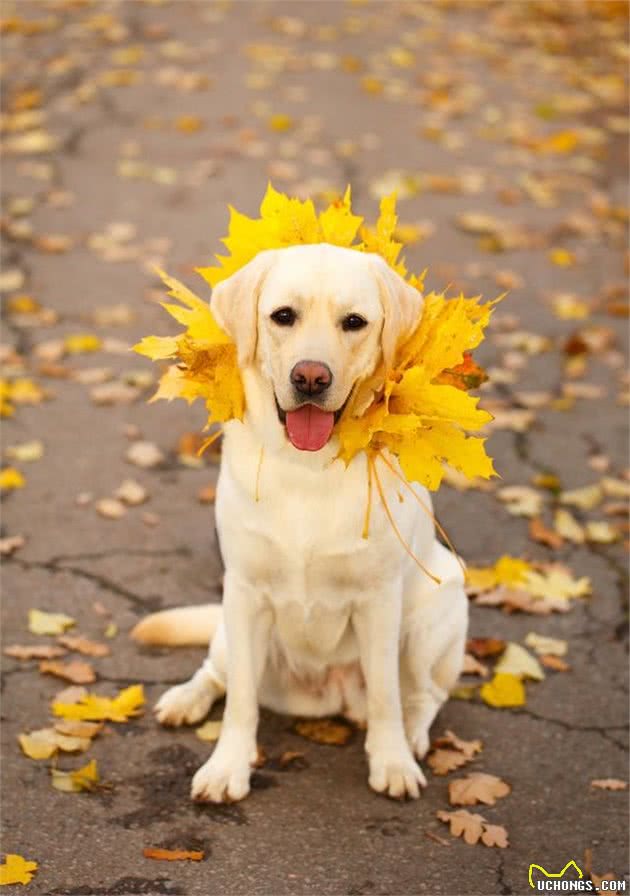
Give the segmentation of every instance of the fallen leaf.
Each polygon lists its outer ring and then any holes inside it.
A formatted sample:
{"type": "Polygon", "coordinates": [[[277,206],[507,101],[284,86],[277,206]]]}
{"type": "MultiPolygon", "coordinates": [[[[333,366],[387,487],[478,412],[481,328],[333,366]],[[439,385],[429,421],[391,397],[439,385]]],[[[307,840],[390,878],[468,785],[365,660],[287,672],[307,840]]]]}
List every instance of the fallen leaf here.
{"type": "Polygon", "coordinates": [[[506,504],[506,508],[510,514],[518,516],[534,517],[539,515],[542,509],[543,503],[543,496],[537,491],[527,486],[509,486],[498,490],[497,495],[500,501],[506,504]]]}
{"type": "Polygon", "coordinates": [[[128,461],[133,464],[142,468],[152,468],[162,463],[164,459],[164,455],[154,443],[140,440],[132,443],[128,449],[125,456],[128,461]]]}
{"type": "Polygon", "coordinates": [[[95,508],[102,517],[109,519],[119,519],[126,514],[127,511],[125,505],[119,500],[109,498],[105,498],[95,502],[95,508]]]}
{"type": "Polygon", "coordinates": [[[209,720],[195,730],[196,736],[203,741],[212,742],[217,741],[219,737],[222,725],[222,720],[215,721],[209,720]]]}
{"type": "Polygon", "coordinates": [[[544,654],[540,656],[540,661],[543,666],[557,672],[565,672],[570,670],[570,665],[568,664],[558,656],[551,654],[544,654]]]}
{"type": "Polygon", "coordinates": [[[92,694],[85,694],[75,703],[65,703],[58,700],[53,702],[52,708],[54,716],[77,720],[90,720],[94,721],[109,720],[116,722],[126,722],[130,716],[138,715],[140,710],[144,703],[144,693],[142,685],[133,685],[121,691],[114,699],[92,694]]]}
{"type": "Polygon", "coordinates": [[[84,333],[67,335],[63,342],[63,347],[65,352],[72,355],[77,354],[92,353],[98,351],[102,348],[102,340],[96,335],[84,333]]]}
{"type": "Polygon", "coordinates": [[[21,535],[17,535],[15,536],[8,536],[4,538],[0,538],[0,556],[11,556],[16,551],[22,548],[26,544],[26,539],[21,535]]]}
{"type": "Polygon", "coordinates": [[[52,780],[52,784],[55,789],[64,792],[80,792],[85,790],[90,791],[94,789],[100,778],[98,771],[96,760],[91,760],[88,764],[76,770],[68,772],[62,771],[55,768],[51,769],[52,780]]]}
{"type": "Polygon", "coordinates": [[[538,634],[534,632],[529,632],[524,641],[527,646],[532,648],[537,654],[542,655],[542,654],[560,656],[565,656],[567,652],[568,646],[566,641],[538,634]]]}
{"type": "Polygon", "coordinates": [[[456,779],[449,782],[448,792],[451,805],[473,805],[480,803],[490,806],[495,804],[496,800],[509,794],[512,789],[509,785],[496,776],[479,772],[468,773],[465,778],[456,779]]]}
{"type": "Polygon", "coordinates": [[[67,735],[52,728],[45,728],[25,734],[19,734],[18,739],[23,752],[30,758],[35,760],[48,759],[59,750],[66,752],[82,752],[88,749],[91,744],[91,738],[82,736],[67,735]]]}
{"type": "Polygon", "coordinates": [[[591,485],[576,489],[561,492],[559,498],[562,504],[574,506],[582,510],[591,510],[601,502],[603,495],[602,487],[598,483],[591,485]]]}
{"type": "Polygon", "coordinates": [[[562,547],[564,543],[564,539],[560,533],[549,528],[545,525],[540,517],[535,517],[530,520],[528,531],[529,531],[529,536],[532,540],[546,545],[552,549],[557,550],[562,547]]]}
{"type": "Polygon", "coordinates": [[[602,544],[609,544],[619,540],[622,534],[609,523],[605,521],[588,521],[585,527],[586,540],[590,542],[602,544]]]}
{"type": "Polygon", "coordinates": [[[199,491],[197,496],[200,503],[205,504],[214,503],[216,496],[216,486],[211,484],[206,486],[199,491]]]}
{"type": "Polygon", "coordinates": [[[583,544],[585,540],[585,532],[583,528],[577,521],[570,512],[563,508],[559,508],[555,511],[554,518],[554,525],[557,533],[561,540],[566,539],[576,544],[583,544]]]}
{"type": "Polygon", "coordinates": [[[482,659],[502,653],[506,646],[506,642],[502,640],[494,638],[473,638],[466,641],[466,650],[479,659],[482,659]]]}
{"type": "Polygon", "coordinates": [[[148,493],[144,487],[134,480],[126,478],[116,491],[115,495],[117,499],[130,506],[136,506],[145,502],[148,498],[148,493]]]}
{"type": "Polygon", "coordinates": [[[435,775],[442,776],[470,762],[482,749],[482,744],[481,740],[466,741],[459,738],[451,731],[447,730],[444,735],[433,742],[426,760],[427,764],[435,775]]]}
{"type": "Polygon", "coordinates": [[[506,647],[505,651],[499,660],[495,667],[495,674],[507,674],[521,678],[528,678],[539,681],[544,679],[544,673],[538,661],[526,650],[518,644],[513,642],[509,642],[506,647]]]}
{"type": "Polygon", "coordinates": [[[552,262],[554,264],[560,267],[568,267],[573,266],[576,262],[576,257],[574,253],[568,250],[558,247],[549,250],[549,258],[552,262]]]}
{"type": "Polygon", "coordinates": [[[22,884],[23,885],[29,884],[38,867],[37,862],[24,859],[22,856],[15,854],[6,854],[5,861],[0,866],[0,885],[22,884]]]}
{"type": "Polygon", "coordinates": [[[30,462],[38,460],[43,456],[44,450],[43,444],[39,439],[30,441],[7,447],[4,453],[11,459],[20,462],[30,462]]]}
{"type": "Polygon", "coordinates": [[[5,655],[21,660],[42,659],[54,659],[65,655],[67,651],[61,647],[45,644],[38,645],[12,645],[5,648],[4,651],[5,655]]]}
{"type": "Polygon", "coordinates": [[[54,727],[56,731],[69,737],[92,739],[103,729],[104,722],[90,722],[61,719],[55,722],[54,727]]]}
{"type": "Polygon", "coordinates": [[[6,467],[0,471],[0,490],[6,491],[10,491],[22,488],[26,485],[26,480],[22,473],[13,467],[6,467]]]}
{"type": "Polygon", "coordinates": [[[610,778],[606,779],[595,779],[590,782],[591,787],[604,790],[615,791],[627,790],[628,784],[625,780],[610,778]]]}
{"type": "Polygon", "coordinates": [[[466,572],[466,584],[468,589],[472,594],[490,590],[498,585],[504,585],[510,587],[514,587],[522,584],[531,570],[531,565],[522,559],[504,555],[492,566],[486,567],[467,567],[466,572]]]}
{"type": "Polygon", "coordinates": [[[484,683],[480,689],[480,696],[486,704],[496,708],[524,706],[526,701],[525,689],[520,678],[516,675],[505,673],[497,673],[490,682],[484,683]]]}
{"type": "Polygon", "coordinates": [[[96,681],[96,675],[94,669],[88,663],[78,660],[74,660],[66,663],[52,660],[46,660],[39,663],[39,671],[44,674],[50,674],[69,681],[75,684],[88,684],[96,681]]]}
{"type": "Polygon", "coordinates": [[[109,646],[89,639],[79,635],[64,635],[58,638],[59,643],[70,650],[75,651],[88,656],[99,657],[108,656],[111,652],[109,646]]]}
{"type": "Polygon", "coordinates": [[[486,846],[504,848],[508,847],[507,831],[501,826],[488,824],[483,816],[460,809],[452,812],[440,810],[436,813],[437,818],[449,825],[451,834],[455,837],[462,837],[468,845],[474,845],[480,841],[486,846]]]}
{"type": "Polygon", "coordinates": [[[352,727],[344,722],[324,718],[322,719],[310,719],[297,721],[293,727],[295,732],[305,738],[316,743],[327,745],[343,746],[350,740],[354,732],[352,727]]]}
{"type": "Polygon", "coordinates": [[[502,826],[498,825],[493,825],[485,823],[483,832],[481,838],[483,844],[488,847],[508,848],[509,844],[508,837],[506,829],[502,826]]]}
{"type": "Polygon", "coordinates": [[[63,613],[49,613],[36,609],[30,609],[28,616],[28,625],[29,629],[33,634],[44,635],[56,635],[61,634],[67,629],[75,625],[75,620],[63,613]]]}
{"type": "Polygon", "coordinates": [[[488,670],[486,666],[481,663],[480,661],[467,652],[464,656],[464,661],[462,670],[462,674],[467,675],[477,675],[484,677],[488,674],[488,670]]]}
{"type": "Polygon", "coordinates": [[[160,848],[144,847],[143,854],[145,858],[163,861],[180,861],[184,860],[193,861],[202,861],[204,857],[203,851],[193,850],[166,849],[160,848]]]}

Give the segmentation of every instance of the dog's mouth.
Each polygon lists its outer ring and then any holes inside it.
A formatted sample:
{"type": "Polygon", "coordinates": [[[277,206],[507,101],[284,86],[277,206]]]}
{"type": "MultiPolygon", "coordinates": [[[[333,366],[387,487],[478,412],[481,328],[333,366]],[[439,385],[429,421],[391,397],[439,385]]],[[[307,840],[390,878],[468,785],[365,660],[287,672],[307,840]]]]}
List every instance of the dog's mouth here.
{"type": "Polygon", "coordinates": [[[330,439],[334,425],[339,421],[347,403],[348,398],[337,411],[327,411],[314,404],[306,403],[293,410],[289,411],[282,409],[274,393],[275,402],[279,421],[285,428],[290,442],[297,449],[305,451],[317,451],[324,447],[330,439]]]}

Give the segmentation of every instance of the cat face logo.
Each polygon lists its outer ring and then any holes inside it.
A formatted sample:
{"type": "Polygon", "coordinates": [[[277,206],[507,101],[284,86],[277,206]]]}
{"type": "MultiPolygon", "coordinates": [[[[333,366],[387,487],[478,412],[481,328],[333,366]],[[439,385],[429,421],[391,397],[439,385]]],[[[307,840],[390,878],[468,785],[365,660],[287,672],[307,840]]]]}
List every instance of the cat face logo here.
{"type": "Polygon", "coordinates": [[[559,873],[548,873],[542,866],[532,863],[529,867],[529,881],[530,887],[537,889],[536,885],[533,880],[533,874],[534,870],[538,870],[540,872],[547,878],[558,879],[562,878],[567,871],[572,868],[576,871],[579,879],[581,880],[584,876],[582,871],[574,860],[570,860],[559,873]]]}

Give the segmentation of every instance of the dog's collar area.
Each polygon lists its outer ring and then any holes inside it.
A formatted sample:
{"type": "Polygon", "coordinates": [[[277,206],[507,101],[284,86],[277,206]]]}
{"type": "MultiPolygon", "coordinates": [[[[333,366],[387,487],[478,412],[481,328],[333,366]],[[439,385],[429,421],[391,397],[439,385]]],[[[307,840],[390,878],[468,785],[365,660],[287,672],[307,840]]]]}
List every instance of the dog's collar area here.
{"type": "MultiPolygon", "coordinates": [[[[280,422],[283,426],[286,425],[286,416],[287,412],[281,407],[274,391],[274,397],[278,418],[280,422]]],[[[350,397],[349,394],[341,407],[334,412],[334,420],[335,424],[339,421],[345,409],[350,397]]],[[[310,402],[306,402],[303,404],[307,404],[310,402]]]]}

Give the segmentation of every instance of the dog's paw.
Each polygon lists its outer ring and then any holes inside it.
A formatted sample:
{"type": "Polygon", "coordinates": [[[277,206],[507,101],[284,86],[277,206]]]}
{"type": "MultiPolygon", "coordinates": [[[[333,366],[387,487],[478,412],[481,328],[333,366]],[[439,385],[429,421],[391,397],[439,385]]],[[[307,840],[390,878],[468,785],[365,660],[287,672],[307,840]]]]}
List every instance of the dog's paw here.
{"type": "Polygon", "coordinates": [[[430,745],[429,729],[423,726],[419,726],[408,738],[411,749],[415,757],[419,760],[423,759],[429,751],[430,745]]]}
{"type": "Polygon", "coordinates": [[[154,712],[158,721],[162,724],[168,726],[179,726],[183,724],[193,724],[202,720],[208,713],[216,696],[211,687],[204,687],[198,683],[191,680],[181,685],[173,687],[164,693],[155,706],[154,712]]]}
{"type": "Polygon", "coordinates": [[[223,803],[229,803],[243,799],[249,793],[250,785],[251,765],[245,756],[230,757],[217,746],[214,754],[195,774],[192,781],[191,794],[193,800],[202,802],[223,803]]]}
{"type": "Polygon", "coordinates": [[[415,761],[406,744],[403,749],[376,751],[371,754],[369,762],[369,783],[371,788],[377,792],[396,799],[412,798],[417,799],[420,794],[420,788],[425,787],[427,782],[421,769],[415,761]]]}

